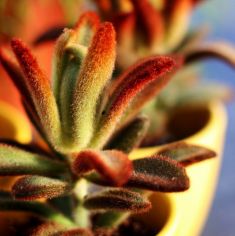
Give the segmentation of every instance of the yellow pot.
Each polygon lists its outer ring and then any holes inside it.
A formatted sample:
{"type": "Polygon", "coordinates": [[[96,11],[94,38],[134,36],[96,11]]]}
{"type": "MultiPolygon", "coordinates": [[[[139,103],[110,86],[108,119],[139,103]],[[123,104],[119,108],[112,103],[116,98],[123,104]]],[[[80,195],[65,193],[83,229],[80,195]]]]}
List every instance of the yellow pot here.
{"type": "MultiPolygon", "coordinates": [[[[217,152],[217,157],[187,167],[187,172],[190,179],[190,189],[187,191],[179,193],[155,193],[150,196],[153,205],[152,210],[147,214],[141,216],[142,220],[147,224],[154,227],[159,230],[158,236],[196,236],[200,234],[206,220],[213,198],[217,182],[222,155],[227,121],[227,116],[224,106],[218,102],[213,102],[208,106],[209,112],[209,119],[206,125],[198,132],[196,134],[185,139],[189,143],[197,144],[205,146],[217,152]]],[[[132,158],[140,158],[154,154],[160,147],[155,147],[151,148],[145,148],[134,151],[131,155],[132,158]]]]}
{"type": "Polygon", "coordinates": [[[31,131],[30,126],[23,114],[20,113],[17,109],[2,101],[0,101],[0,138],[11,139],[15,140],[21,143],[28,143],[31,139],[31,131]]]}

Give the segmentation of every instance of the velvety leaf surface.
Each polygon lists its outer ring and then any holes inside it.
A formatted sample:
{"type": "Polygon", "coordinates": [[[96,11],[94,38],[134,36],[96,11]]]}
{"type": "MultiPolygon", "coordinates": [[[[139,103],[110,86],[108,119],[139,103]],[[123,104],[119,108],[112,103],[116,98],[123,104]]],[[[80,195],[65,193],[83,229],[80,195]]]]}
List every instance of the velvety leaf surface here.
{"type": "Polygon", "coordinates": [[[93,235],[91,231],[89,229],[85,229],[79,228],[70,230],[66,230],[66,227],[63,226],[58,224],[52,223],[46,223],[44,224],[43,224],[38,227],[33,231],[32,236],[91,236],[93,235]]]}
{"type": "Polygon", "coordinates": [[[75,159],[72,167],[75,174],[82,175],[92,170],[96,170],[104,179],[113,185],[120,186],[126,182],[130,176],[132,171],[132,165],[130,160],[129,160],[127,155],[119,151],[114,150],[102,151],[84,150],[79,153],[75,159]]]}
{"type": "Polygon", "coordinates": [[[65,71],[65,69],[68,64],[69,55],[66,50],[68,45],[71,44],[88,46],[93,35],[97,29],[99,22],[98,16],[94,13],[90,12],[84,12],[80,17],[73,30],[66,30],[61,34],[56,43],[56,45],[53,58],[53,67],[52,74],[54,93],[58,103],[58,101],[60,92],[60,87],[62,79],[63,74],[65,71]]]}
{"type": "Polygon", "coordinates": [[[34,109],[33,103],[31,99],[30,93],[25,83],[24,75],[22,73],[18,65],[4,50],[0,49],[0,61],[2,65],[12,80],[15,86],[16,86],[24,100],[31,106],[31,109],[34,109]]]}
{"type": "Polygon", "coordinates": [[[15,198],[19,199],[28,200],[32,200],[40,198],[54,198],[62,195],[66,195],[70,193],[71,189],[71,185],[67,182],[56,179],[48,178],[49,177],[35,176],[25,176],[16,181],[16,182],[12,188],[12,194],[13,194],[15,198]]]}
{"type": "Polygon", "coordinates": [[[158,155],[154,155],[154,156],[147,158],[138,159],[133,161],[133,172],[131,177],[125,186],[129,187],[133,187],[150,190],[156,191],[167,192],[174,192],[187,190],[189,187],[189,180],[186,174],[185,168],[177,162],[169,158],[158,155]]]}
{"type": "Polygon", "coordinates": [[[108,144],[105,149],[115,149],[120,150],[126,153],[130,153],[134,148],[138,147],[138,146],[144,137],[146,133],[149,126],[149,121],[147,117],[143,116],[139,116],[131,122],[126,126],[122,128],[120,132],[118,132],[112,140],[108,144]]]}
{"type": "Polygon", "coordinates": [[[111,100],[104,111],[104,115],[101,120],[96,133],[90,145],[92,147],[99,148],[103,146],[111,136],[124,113],[130,104],[136,96],[141,91],[148,85],[152,82],[156,80],[161,79],[163,75],[169,72],[173,69],[175,65],[175,61],[170,57],[160,57],[156,56],[149,59],[146,59],[138,63],[133,66],[117,79],[117,83],[113,92],[111,100]]]}
{"type": "Polygon", "coordinates": [[[216,153],[213,151],[204,147],[188,144],[184,142],[177,142],[171,144],[166,147],[161,149],[158,153],[160,155],[169,157],[181,163],[185,166],[192,164],[196,162],[202,161],[216,156],[216,153]]]}
{"type": "Polygon", "coordinates": [[[49,80],[44,74],[38,64],[37,60],[32,54],[30,50],[21,40],[17,39],[12,39],[11,44],[12,48],[26,78],[25,82],[32,98],[36,110],[44,129],[43,131],[46,133],[50,140],[56,148],[59,145],[61,136],[60,129],[60,124],[59,115],[56,103],[51,88],[49,80]]]}
{"type": "Polygon", "coordinates": [[[120,189],[117,188],[113,189],[107,189],[101,192],[96,193],[85,198],[84,202],[84,206],[89,209],[92,210],[105,210],[126,211],[131,211],[135,213],[139,213],[144,212],[149,210],[151,206],[151,203],[147,200],[142,197],[139,193],[134,192],[124,189],[120,189]]]}
{"type": "Polygon", "coordinates": [[[52,160],[42,155],[35,153],[28,152],[15,147],[3,144],[0,144],[0,175],[16,175],[31,174],[46,175],[50,176],[57,175],[64,173],[66,171],[66,167],[62,163],[58,161],[52,160]]]}
{"type": "Polygon", "coordinates": [[[73,115],[73,133],[75,142],[77,146],[83,147],[88,144],[91,138],[94,131],[95,125],[95,116],[96,108],[100,94],[111,77],[113,71],[116,54],[116,50],[115,31],[111,23],[105,23],[101,24],[93,38],[86,57],[83,62],[81,68],[78,81],[75,89],[72,107],[73,115]]]}
{"type": "Polygon", "coordinates": [[[59,106],[62,121],[63,131],[65,135],[64,139],[66,140],[71,139],[72,133],[72,116],[71,105],[73,102],[74,95],[74,91],[78,82],[81,65],[83,61],[87,54],[88,48],[91,43],[93,37],[99,25],[99,18],[95,13],[91,12],[84,12],[79,19],[74,28],[69,30],[65,30],[57,42],[57,46],[55,51],[54,60],[54,73],[53,77],[54,85],[54,90],[57,98],[57,102],[59,106]]]}

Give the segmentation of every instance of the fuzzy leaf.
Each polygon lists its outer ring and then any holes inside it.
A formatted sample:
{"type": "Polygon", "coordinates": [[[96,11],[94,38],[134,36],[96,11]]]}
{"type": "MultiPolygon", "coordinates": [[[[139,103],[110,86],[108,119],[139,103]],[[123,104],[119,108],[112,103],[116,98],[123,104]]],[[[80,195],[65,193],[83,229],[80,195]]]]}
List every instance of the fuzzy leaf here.
{"type": "Polygon", "coordinates": [[[23,71],[26,78],[25,82],[32,98],[36,110],[41,122],[43,126],[44,131],[49,138],[50,142],[54,144],[54,146],[59,148],[60,140],[60,124],[59,115],[56,103],[50,86],[49,79],[44,75],[39,66],[37,62],[35,57],[31,54],[30,50],[23,42],[18,39],[13,39],[11,43],[12,48],[21,67],[23,71]]]}
{"type": "Polygon", "coordinates": [[[0,61],[2,65],[6,71],[16,87],[20,93],[24,101],[25,102],[27,103],[31,110],[35,111],[35,106],[34,108],[33,102],[31,98],[30,93],[25,83],[24,75],[22,73],[17,63],[10,58],[7,54],[7,53],[2,50],[0,50],[0,61]]]}
{"type": "Polygon", "coordinates": [[[103,23],[99,28],[96,33],[88,50],[88,53],[81,66],[81,70],[79,76],[75,90],[73,104],[72,103],[73,119],[73,126],[74,141],[77,146],[83,147],[87,145],[91,138],[94,131],[95,121],[95,116],[96,108],[100,94],[111,77],[114,66],[114,63],[116,55],[115,49],[116,45],[115,36],[115,32],[112,24],[108,23],[103,23]]]}
{"type": "Polygon", "coordinates": [[[84,12],[86,13],[82,14],[73,30],[65,30],[63,34],[59,37],[56,44],[55,51],[53,59],[53,66],[52,75],[54,92],[57,102],[58,102],[60,94],[60,87],[63,74],[65,71],[65,69],[68,64],[68,60],[70,56],[67,52],[67,46],[70,44],[78,44],[86,46],[88,46],[93,35],[97,28],[99,24],[99,20],[97,15],[95,13],[89,12],[84,12]]]}
{"type": "Polygon", "coordinates": [[[138,146],[144,137],[146,133],[149,126],[149,121],[147,117],[143,116],[139,116],[131,122],[126,126],[122,128],[108,144],[105,149],[113,149],[120,150],[126,153],[130,153],[134,148],[138,147],[138,146]]]}
{"type": "Polygon", "coordinates": [[[129,106],[123,118],[124,121],[127,122],[135,117],[144,106],[157,96],[173,77],[174,74],[182,67],[183,63],[183,57],[181,56],[174,56],[175,63],[176,63],[174,68],[168,73],[164,74],[161,78],[152,82],[147,86],[137,95],[133,101],[129,106]]]}
{"type": "Polygon", "coordinates": [[[160,12],[151,5],[148,0],[132,0],[133,5],[136,16],[137,21],[137,25],[138,29],[141,29],[142,33],[146,39],[147,43],[150,47],[154,45],[159,45],[161,42],[163,38],[164,34],[163,20],[161,15],[160,12]]]}
{"type": "Polygon", "coordinates": [[[113,185],[117,186],[121,186],[127,181],[130,176],[132,169],[131,161],[129,160],[127,155],[119,151],[114,150],[102,151],[84,150],[79,153],[75,159],[72,167],[75,174],[82,175],[92,170],[96,170],[103,178],[113,185]]]}
{"type": "Polygon", "coordinates": [[[39,226],[35,229],[34,228],[32,235],[30,236],[91,236],[93,235],[91,231],[89,229],[77,228],[70,230],[66,230],[66,227],[51,222],[49,223],[45,223],[39,226]]]}
{"type": "Polygon", "coordinates": [[[92,147],[99,148],[103,146],[108,140],[114,131],[121,118],[129,105],[138,94],[147,86],[152,82],[159,80],[159,83],[162,84],[164,79],[163,77],[166,73],[171,71],[175,65],[175,61],[170,57],[162,57],[156,56],[144,60],[138,63],[133,66],[117,79],[117,83],[113,92],[111,100],[104,111],[104,115],[102,118],[96,133],[90,145],[92,147]]]}
{"type": "Polygon", "coordinates": [[[235,50],[234,46],[228,44],[228,43],[219,42],[215,42],[207,45],[201,46],[197,48],[192,49],[187,52],[186,51],[185,60],[186,63],[191,63],[200,60],[210,58],[214,58],[219,59],[229,64],[233,67],[235,67],[235,50]]]}
{"type": "Polygon", "coordinates": [[[184,167],[177,162],[169,158],[158,155],[155,155],[151,157],[135,160],[133,162],[133,168],[134,170],[131,177],[125,186],[157,191],[166,192],[170,192],[183,191],[189,189],[189,180],[186,174],[184,167]]]}
{"type": "Polygon", "coordinates": [[[45,156],[39,154],[26,151],[20,149],[15,147],[3,144],[0,144],[0,175],[14,175],[33,174],[53,176],[63,173],[66,171],[66,167],[61,162],[53,160],[51,160],[45,156]]]}
{"type": "Polygon", "coordinates": [[[130,211],[135,213],[139,213],[144,212],[149,210],[151,206],[151,204],[148,200],[143,198],[139,193],[133,192],[129,190],[123,189],[114,189],[110,188],[112,189],[107,189],[103,191],[96,193],[85,198],[84,202],[84,206],[89,209],[92,210],[99,210],[103,211],[105,210],[126,211],[130,211]]]}
{"type": "Polygon", "coordinates": [[[46,204],[44,203],[33,201],[25,201],[9,199],[4,199],[0,198],[0,211],[18,211],[29,212],[34,214],[42,218],[47,220],[56,222],[65,226],[66,227],[74,227],[75,225],[70,220],[60,213],[46,204]]]}
{"type": "Polygon", "coordinates": [[[74,91],[76,87],[77,82],[82,63],[87,54],[88,46],[89,46],[94,35],[97,30],[99,23],[99,18],[95,13],[91,12],[85,12],[79,19],[74,29],[65,31],[64,33],[65,39],[63,42],[63,34],[58,41],[54,59],[55,63],[54,70],[56,72],[54,78],[54,85],[58,85],[55,89],[56,96],[58,101],[57,102],[59,106],[61,115],[63,132],[65,135],[65,140],[68,140],[72,135],[73,124],[71,122],[72,117],[71,110],[71,105],[73,101],[74,91]],[[68,35],[66,39],[66,34],[70,35],[68,35]]]}
{"type": "Polygon", "coordinates": [[[32,200],[40,198],[49,198],[47,199],[54,198],[60,196],[69,194],[71,187],[67,182],[56,179],[48,178],[49,177],[35,176],[25,176],[27,177],[23,177],[16,181],[16,182],[12,188],[12,194],[13,194],[15,198],[25,200],[32,200]]]}
{"type": "Polygon", "coordinates": [[[188,144],[184,142],[177,142],[168,145],[164,148],[162,148],[159,152],[158,150],[158,155],[166,156],[171,158],[181,163],[185,166],[210,158],[215,157],[216,153],[213,151],[204,147],[188,144]]]}
{"type": "Polygon", "coordinates": [[[58,224],[50,222],[51,223],[45,223],[35,228],[32,233],[31,236],[57,236],[61,231],[65,230],[65,227],[62,226],[58,224]]]}

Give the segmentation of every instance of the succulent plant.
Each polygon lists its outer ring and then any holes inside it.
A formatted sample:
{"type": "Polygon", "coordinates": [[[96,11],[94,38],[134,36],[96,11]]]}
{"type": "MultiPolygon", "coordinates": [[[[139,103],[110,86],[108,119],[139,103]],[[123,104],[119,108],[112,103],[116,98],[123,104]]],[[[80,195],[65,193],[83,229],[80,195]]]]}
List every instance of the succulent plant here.
{"type": "MultiPolygon", "coordinates": [[[[224,85],[213,83],[203,83],[199,80],[200,74],[198,66],[195,66],[195,62],[199,62],[208,58],[214,58],[221,59],[234,67],[235,65],[235,50],[233,46],[222,42],[207,43],[207,44],[201,42],[207,32],[203,26],[198,29],[189,30],[189,24],[191,15],[195,7],[203,1],[197,0],[168,0],[164,1],[138,0],[92,0],[89,5],[95,5],[103,20],[107,20],[112,22],[117,33],[117,59],[114,77],[118,76],[125,69],[140,59],[147,56],[166,55],[177,55],[184,59],[173,80],[172,79],[166,89],[158,94],[158,96],[143,108],[143,112],[147,114],[150,120],[150,126],[142,144],[145,145],[154,145],[162,141],[159,139],[167,140],[168,136],[174,138],[168,128],[168,124],[171,117],[177,109],[185,106],[200,106],[208,103],[216,99],[226,101],[230,99],[232,94],[231,90],[224,85]]],[[[41,43],[56,36],[55,32],[53,29],[40,36],[35,43],[41,43]]]]}
{"type": "Polygon", "coordinates": [[[116,52],[115,30],[110,22],[100,23],[98,16],[92,12],[86,12],[80,18],[73,29],[65,29],[56,42],[52,68],[51,86],[49,78],[44,74],[32,52],[20,39],[11,40],[11,47],[15,55],[16,61],[5,48],[1,49],[0,58],[1,63],[20,92],[25,109],[30,119],[46,144],[42,145],[36,140],[28,145],[24,145],[11,140],[1,140],[0,147],[0,176],[19,176],[12,187],[11,192],[0,192],[0,211],[21,211],[30,212],[40,217],[46,223],[34,230],[33,235],[93,235],[98,227],[116,227],[132,213],[140,213],[150,209],[151,204],[147,198],[146,190],[167,192],[188,190],[189,182],[184,166],[190,163],[213,157],[216,153],[205,148],[180,142],[175,144],[171,144],[152,156],[136,160],[130,160],[127,155],[139,145],[145,134],[148,126],[148,118],[143,115],[139,115],[139,111],[151,97],[148,93],[156,94],[167,84],[179,63],[179,58],[164,56],[155,56],[143,59],[124,71],[116,80],[111,80],[115,62],[116,52]],[[95,220],[91,221],[91,216],[95,214],[95,220]]]}
{"type": "MultiPolygon", "coordinates": [[[[203,27],[189,31],[189,26],[191,15],[195,7],[203,1],[197,0],[170,0],[162,1],[140,0],[124,0],[118,1],[112,0],[108,1],[94,0],[103,19],[112,21],[116,29],[118,43],[117,64],[120,70],[122,70],[142,57],[161,54],[168,55],[180,55],[184,58],[184,62],[178,71],[175,77],[164,90],[157,96],[155,100],[145,106],[144,111],[150,119],[150,126],[143,145],[152,145],[161,142],[163,136],[166,140],[169,132],[168,123],[170,118],[174,111],[183,106],[200,106],[216,99],[220,99],[226,101],[230,99],[232,94],[231,90],[224,85],[213,83],[203,83],[198,80],[200,77],[198,69],[194,64],[208,58],[215,58],[220,59],[235,67],[235,50],[233,46],[223,42],[203,43],[201,42],[205,35],[207,30],[203,27]]],[[[173,133],[168,135],[173,136],[173,133]]]]}

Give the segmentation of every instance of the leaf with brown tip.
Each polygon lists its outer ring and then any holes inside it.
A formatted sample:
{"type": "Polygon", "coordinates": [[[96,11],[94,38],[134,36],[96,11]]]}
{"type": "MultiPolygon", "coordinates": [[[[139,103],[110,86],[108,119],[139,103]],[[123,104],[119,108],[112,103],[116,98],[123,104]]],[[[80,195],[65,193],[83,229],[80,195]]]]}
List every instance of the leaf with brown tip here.
{"type": "Polygon", "coordinates": [[[196,47],[192,49],[185,53],[185,63],[191,63],[196,62],[201,60],[206,59],[212,58],[219,59],[229,64],[233,67],[235,67],[235,47],[227,43],[221,42],[215,42],[207,45],[201,46],[196,47]]]}
{"type": "Polygon", "coordinates": [[[74,173],[78,175],[82,175],[92,170],[96,170],[104,179],[113,185],[117,186],[121,186],[127,181],[131,174],[132,168],[131,161],[129,160],[127,155],[119,151],[113,150],[104,151],[84,150],[79,153],[76,157],[72,167],[74,173]]]}
{"type": "Polygon", "coordinates": [[[25,176],[16,181],[13,187],[12,188],[12,192],[13,196],[17,199],[26,200],[34,200],[40,198],[48,198],[46,199],[54,198],[59,196],[66,195],[70,192],[71,188],[70,184],[64,181],[59,180],[46,177],[38,176],[25,176]]]}
{"type": "Polygon", "coordinates": [[[115,36],[115,32],[113,27],[111,23],[102,23],[93,38],[86,57],[81,65],[81,69],[74,93],[72,108],[72,117],[73,137],[75,146],[83,147],[87,145],[91,138],[93,134],[95,126],[95,117],[96,107],[101,93],[111,77],[113,71],[116,53],[115,51],[116,45],[115,36]]]}
{"type": "Polygon", "coordinates": [[[47,135],[51,143],[53,143],[55,147],[59,147],[61,135],[60,130],[60,124],[59,115],[55,99],[53,94],[51,90],[49,79],[44,75],[38,64],[36,58],[32,54],[30,50],[21,40],[17,39],[13,39],[11,42],[11,46],[22,69],[26,78],[25,82],[32,98],[34,105],[41,122],[43,126],[44,131],[47,135]]]}
{"type": "Polygon", "coordinates": [[[158,155],[154,155],[154,156],[147,158],[138,159],[133,161],[133,171],[132,175],[127,183],[126,183],[125,187],[131,187],[145,189],[154,191],[169,192],[174,192],[187,190],[189,187],[189,180],[186,174],[184,167],[174,160],[170,159],[170,158],[158,155]]]}
{"type": "Polygon", "coordinates": [[[20,68],[17,63],[10,58],[10,57],[4,50],[0,49],[0,61],[2,65],[8,74],[14,84],[20,93],[24,101],[29,105],[32,110],[35,110],[30,93],[25,83],[25,79],[20,68]]]}
{"type": "Polygon", "coordinates": [[[101,210],[102,211],[106,210],[119,211],[130,211],[134,213],[140,213],[148,211],[151,207],[151,203],[146,199],[139,194],[139,193],[124,189],[112,188],[99,192],[88,196],[87,196],[84,201],[84,206],[89,209],[97,211],[101,210]]]}
{"type": "Polygon", "coordinates": [[[90,144],[90,147],[97,148],[103,147],[113,133],[124,113],[130,104],[137,95],[153,81],[159,81],[160,84],[164,82],[160,80],[164,80],[163,76],[173,70],[175,66],[175,62],[173,58],[165,56],[156,56],[144,60],[136,64],[119,77],[112,94],[112,98],[110,102],[104,111],[104,114],[101,120],[93,139],[90,144]]]}
{"type": "Polygon", "coordinates": [[[211,158],[215,157],[216,153],[213,151],[204,147],[199,146],[185,143],[186,142],[177,142],[168,145],[158,151],[158,155],[161,155],[169,157],[181,163],[185,166],[211,158]]]}

